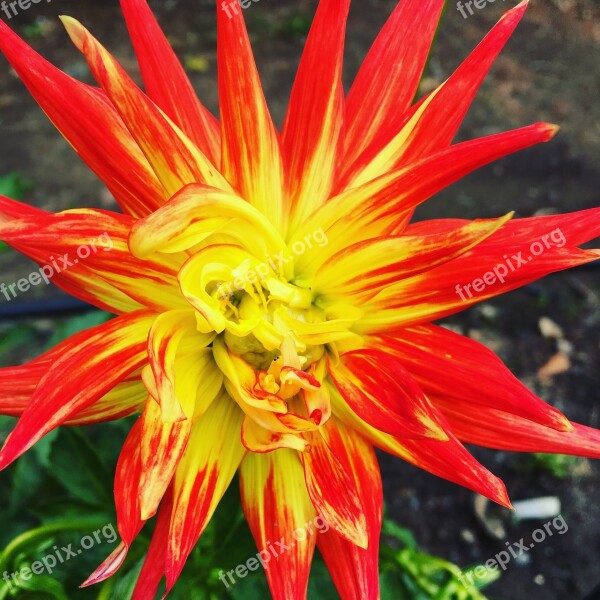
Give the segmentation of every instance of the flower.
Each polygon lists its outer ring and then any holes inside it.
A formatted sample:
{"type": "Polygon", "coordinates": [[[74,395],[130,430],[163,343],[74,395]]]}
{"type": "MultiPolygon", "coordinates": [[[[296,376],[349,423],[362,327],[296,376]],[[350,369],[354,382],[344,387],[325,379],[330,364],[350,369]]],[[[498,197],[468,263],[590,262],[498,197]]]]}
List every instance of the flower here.
{"type": "Polygon", "coordinates": [[[525,1],[507,13],[451,77],[413,106],[413,102],[444,0],[403,0],[393,12],[370,51],[346,97],[341,84],[342,56],[349,0],[321,0],[301,60],[281,133],[271,122],[241,13],[218,12],[219,123],[201,104],[144,0],[122,0],[122,6],[147,90],[143,93],[102,45],[77,20],[62,18],[67,31],[87,62],[100,88],[86,86],[51,66],[2,23],[0,47],[44,111],[113,195],[124,213],[87,209],[50,213],[2,197],[0,238],[43,266],[104,235],[111,242],[52,277],[60,288],[117,316],[109,322],[74,335],[27,365],[2,369],[1,411],[20,418],[0,454],[3,469],[56,426],[95,423],[141,412],[124,445],[116,471],[115,496],[121,544],[85,583],[99,582],[116,572],[145,522],[157,514],[156,527],[133,599],[152,599],[163,576],[168,594],[234,475],[239,471],[242,505],[259,550],[274,540],[292,540],[294,532],[319,518],[329,526],[271,560],[266,573],[274,599],[304,598],[314,546],[318,545],[342,598],[378,598],[378,542],[381,525],[382,489],[374,446],[508,506],[504,484],[469,455],[462,442],[509,450],[570,453],[600,458],[600,432],[571,422],[524,387],[489,349],[430,322],[554,272],[598,259],[600,251],[578,248],[600,234],[599,208],[565,215],[522,219],[437,220],[411,224],[413,209],[440,190],[481,165],[554,136],[557,127],[544,123],[457,144],[451,143],[483,78],[526,10],[525,1]],[[543,251],[501,277],[499,268],[535,240],[546,240],[543,251]]]}

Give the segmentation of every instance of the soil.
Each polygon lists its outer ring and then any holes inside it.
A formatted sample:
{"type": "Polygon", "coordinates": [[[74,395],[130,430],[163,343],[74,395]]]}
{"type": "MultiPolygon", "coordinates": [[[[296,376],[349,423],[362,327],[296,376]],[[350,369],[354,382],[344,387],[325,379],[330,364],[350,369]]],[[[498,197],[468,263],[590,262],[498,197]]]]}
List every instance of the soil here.
{"type": "MultiPolygon", "coordinates": [[[[491,71],[461,131],[462,140],[543,120],[561,124],[562,131],[552,143],[539,146],[479,170],[425,204],[416,217],[492,217],[515,209],[518,216],[580,210],[598,205],[600,178],[600,6],[596,0],[536,0],[491,71]]],[[[559,274],[474,308],[444,322],[494,349],[526,384],[577,422],[600,427],[600,377],[597,366],[600,347],[600,271],[597,266],[559,274]],[[558,349],[569,352],[570,366],[549,380],[542,380],[535,374],[558,349]],[[564,333],[560,347],[542,335],[538,323],[543,315],[559,324],[564,333]]],[[[597,503],[600,465],[583,459],[575,463],[564,478],[555,477],[516,454],[474,449],[475,456],[506,481],[512,499],[558,496],[569,532],[550,537],[520,559],[511,562],[499,582],[488,588],[487,595],[505,600],[579,600],[600,582],[600,507],[597,503]]],[[[381,456],[388,515],[413,530],[423,549],[464,566],[484,562],[505,548],[505,542],[528,541],[543,520],[515,522],[508,513],[499,513],[507,531],[503,539],[493,539],[475,518],[473,494],[394,459],[381,456]]],[[[3,60],[0,64],[0,175],[18,170],[34,184],[25,200],[54,211],[81,206],[113,207],[111,197],[56,132],[3,60]]],[[[90,82],[85,64],[64,33],[55,15],[68,14],[82,20],[136,78],[138,73],[116,0],[49,0],[23,12],[9,22],[20,32],[41,33],[29,42],[62,69],[90,82]]],[[[315,8],[315,0],[260,0],[245,11],[267,97],[277,124],[281,122],[304,39],[301,31],[315,8]]],[[[166,0],[151,2],[178,53],[193,70],[192,79],[204,102],[215,112],[217,108],[214,11],[212,0],[166,0]]],[[[513,2],[490,2],[466,20],[449,1],[422,87],[424,92],[445,79],[513,2]]],[[[353,4],[349,26],[345,82],[350,82],[375,35],[395,3],[381,0],[362,0],[353,4]]],[[[3,281],[14,281],[31,270],[26,260],[7,253],[0,255],[3,281]]],[[[28,297],[58,295],[54,289],[34,288],[28,297]]]]}

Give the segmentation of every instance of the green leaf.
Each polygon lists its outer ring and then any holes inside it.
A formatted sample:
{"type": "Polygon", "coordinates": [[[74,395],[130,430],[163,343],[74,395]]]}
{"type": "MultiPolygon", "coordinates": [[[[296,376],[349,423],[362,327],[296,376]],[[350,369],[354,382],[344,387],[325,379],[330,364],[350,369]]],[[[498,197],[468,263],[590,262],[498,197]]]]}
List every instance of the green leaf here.
{"type": "Polygon", "coordinates": [[[77,428],[63,428],[60,432],[60,443],[54,444],[51,457],[52,474],[74,497],[93,506],[106,506],[111,500],[112,477],[98,456],[88,437],[80,432],[77,428]]]}

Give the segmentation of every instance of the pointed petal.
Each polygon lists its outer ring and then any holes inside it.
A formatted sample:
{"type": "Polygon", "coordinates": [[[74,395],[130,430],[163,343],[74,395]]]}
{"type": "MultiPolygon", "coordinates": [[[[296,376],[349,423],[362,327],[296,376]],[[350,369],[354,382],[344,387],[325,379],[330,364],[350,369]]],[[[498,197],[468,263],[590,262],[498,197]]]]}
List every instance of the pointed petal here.
{"type": "Polygon", "coordinates": [[[342,598],[350,600],[379,600],[379,575],[378,571],[379,541],[382,520],[383,492],[380,471],[373,447],[354,431],[336,419],[327,430],[328,442],[347,469],[355,481],[361,504],[366,516],[368,539],[368,549],[363,549],[346,540],[331,529],[322,532],[317,539],[318,546],[338,591],[342,598]]]}
{"type": "Polygon", "coordinates": [[[147,95],[196,145],[217,168],[220,163],[220,134],[218,122],[214,117],[199,101],[191,84],[178,59],[145,0],[120,0],[122,9],[138,60],[147,95]]]}
{"type": "Polygon", "coordinates": [[[335,388],[331,386],[331,396],[334,414],[349,427],[357,431],[368,441],[375,446],[437,476],[468,488],[504,506],[510,507],[510,502],[503,482],[475,460],[462,444],[452,434],[449,426],[445,427],[449,440],[444,442],[436,440],[425,439],[411,440],[413,439],[395,437],[379,431],[362,420],[343,400],[335,388]]]}
{"type": "Polygon", "coordinates": [[[131,544],[143,527],[144,523],[140,516],[139,486],[142,468],[140,454],[140,449],[142,426],[142,421],[138,420],[133,426],[128,435],[120,453],[116,468],[114,488],[118,530],[122,541],[113,551],[85,581],[81,587],[85,587],[99,583],[114,575],[124,562],[131,544]]]}
{"type": "Polygon", "coordinates": [[[290,246],[319,230],[326,243],[310,249],[295,258],[296,272],[301,273],[316,256],[322,261],[353,243],[392,233],[401,233],[396,228],[399,223],[404,223],[418,205],[472,171],[501,157],[538,143],[548,141],[557,133],[557,127],[543,122],[531,126],[454,145],[410,165],[390,172],[375,180],[336,196],[315,212],[294,234],[289,242],[290,246]]]}
{"type": "Polygon", "coordinates": [[[63,23],[73,42],[85,57],[95,78],[104,90],[148,160],[157,176],[170,196],[187,184],[196,182],[205,183],[224,189],[229,189],[229,185],[206,157],[138,87],[106,49],[77,21],[69,17],[62,17],[63,23]]]}
{"type": "Polygon", "coordinates": [[[304,50],[292,91],[282,133],[282,146],[286,163],[287,183],[291,203],[292,231],[317,207],[327,200],[333,185],[338,156],[341,150],[344,103],[344,95],[341,81],[344,40],[350,0],[322,0],[319,4],[304,50]]]}
{"type": "Polygon", "coordinates": [[[600,459],[600,430],[571,422],[573,429],[569,431],[558,431],[530,421],[498,409],[483,406],[476,412],[466,407],[465,403],[439,395],[432,397],[432,401],[445,415],[452,430],[463,442],[506,451],[556,453],[600,459]]]}
{"type": "Polygon", "coordinates": [[[523,16],[527,6],[526,0],[504,14],[498,23],[448,80],[404,115],[405,124],[390,142],[384,145],[375,143],[352,165],[347,165],[344,184],[346,188],[362,184],[383,174],[395,167],[408,164],[450,145],[468,110],[486,74],[523,16]]]}
{"type": "Polygon", "coordinates": [[[444,0],[402,0],[396,7],[372,46],[355,79],[347,98],[346,107],[347,130],[345,138],[345,164],[351,164],[375,139],[380,144],[387,144],[400,129],[405,112],[409,107],[416,93],[444,4],[444,0]]]}
{"type": "Polygon", "coordinates": [[[43,212],[0,223],[0,238],[4,241],[42,266],[37,282],[49,279],[73,295],[114,312],[129,312],[143,306],[161,309],[188,305],[179,293],[176,276],[181,259],[157,256],[142,261],[131,254],[128,244],[129,234],[134,220],[127,216],[100,210],[85,209],[67,211],[56,214],[43,212]]]}
{"type": "Polygon", "coordinates": [[[139,367],[146,359],[146,337],[154,316],[150,311],[141,311],[122,317],[118,317],[109,322],[74,335],[56,347],[58,358],[53,362],[52,369],[43,376],[21,418],[5,443],[0,454],[0,468],[4,468],[46,434],[95,402],[126,376],[139,367]]]}
{"type": "Polygon", "coordinates": [[[124,418],[140,411],[143,406],[147,396],[147,392],[138,375],[136,378],[130,381],[130,377],[118,384],[112,389],[92,405],[78,413],[63,424],[73,426],[87,425],[124,418]]]}
{"type": "Polygon", "coordinates": [[[421,273],[455,258],[463,254],[490,236],[512,217],[512,212],[504,217],[496,219],[478,219],[458,226],[452,230],[441,233],[434,232],[420,236],[401,235],[376,238],[354,244],[339,252],[325,262],[316,273],[311,289],[318,294],[338,298],[360,295],[373,295],[386,285],[407,277],[421,273]]]}
{"type": "Polygon", "coordinates": [[[313,504],[317,512],[340,536],[363,549],[367,547],[368,543],[367,523],[360,500],[357,485],[348,469],[348,465],[341,461],[335,451],[335,447],[330,447],[326,435],[321,437],[322,430],[328,431],[332,426],[329,421],[316,434],[307,434],[311,444],[310,449],[300,454],[304,470],[306,485],[313,504]]]}
{"type": "MultiPolygon", "coordinates": [[[[447,316],[463,310],[469,306],[526,285],[548,274],[592,262],[600,258],[600,250],[582,250],[576,246],[596,237],[600,232],[600,208],[552,217],[536,217],[525,219],[513,219],[486,240],[465,254],[423,274],[408,278],[384,288],[376,298],[362,304],[365,311],[361,326],[364,333],[387,333],[447,316]]],[[[431,225],[441,231],[441,225],[436,221],[431,225]]]]}
{"type": "Polygon", "coordinates": [[[546,403],[530,391],[509,371],[496,354],[478,342],[435,325],[423,325],[404,330],[396,336],[382,336],[373,342],[400,360],[428,396],[447,396],[470,406],[469,411],[477,414],[481,405],[497,409],[560,431],[569,431],[571,427],[567,418],[559,411],[546,403]]]}
{"type": "MultiPolygon", "coordinates": [[[[150,545],[134,590],[131,600],[155,600],[160,582],[165,574],[166,554],[169,541],[170,528],[173,511],[173,492],[171,487],[161,505],[150,545]]],[[[166,591],[160,600],[166,598],[166,591]]]]}
{"type": "Polygon", "coordinates": [[[169,543],[165,566],[165,571],[167,578],[167,593],[172,588],[180,574],[187,558],[213,514],[217,505],[232,479],[244,455],[245,451],[240,440],[240,430],[243,414],[232,399],[224,395],[212,403],[209,409],[194,426],[188,445],[176,471],[174,482],[174,499],[169,536],[169,543]]]}
{"type": "Polygon", "coordinates": [[[265,574],[274,600],[300,600],[306,597],[309,572],[317,536],[312,526],[316,516],[316,512],[307,493],[302,466],[297,453],[292,450],[280,450],[269,454],[259,455],[250,452],[242,462],[240,470],[241,497],[243,509],[265,567],[265,574]]]}
{"type": "Polygon", "coordinates": [[[386,352],[375,349],[350,351],[340,356],[339,363],[329,362],[329,375],[348,406],[366,422],[377,429],[395,436],[422,437],[444,440],[448,439],[436,418],[436,413],[418,385],[397,358],[386,352]]]}
{"type": "Polygon", "coordinates": [[[236,191],[264,215],[269,217],[278,230],[283,226],[283,170],[278,137],[266,104],[241,10],[234,9],[233,14],[218,8],[217,54],[222,136],[222,158],[223,172],[236,191]]]}
{"type": "Polygon", "coordinates": [[[156,177],[147,160],[104,93],[77,81],[54,67],[35,52],[0,20],[0,48],[36,101],[82,159],[106,185],[124,211],[135,216],[143,216],[160,206],[168,196],[166,192],[156,177]]]}
{"type": "Polygon", "coordinates": [[[142,423],[141,444],[140,443],[141,474],[139,491],[141,516],[142,520],[147,520],[155,514],[176,470],[178,463],[186,448],[192,426],[191,419],[185,419],[179,422],[164,423],[161,417],[161,409],[153,399],[148,400],[141,418],[142,423]]]}

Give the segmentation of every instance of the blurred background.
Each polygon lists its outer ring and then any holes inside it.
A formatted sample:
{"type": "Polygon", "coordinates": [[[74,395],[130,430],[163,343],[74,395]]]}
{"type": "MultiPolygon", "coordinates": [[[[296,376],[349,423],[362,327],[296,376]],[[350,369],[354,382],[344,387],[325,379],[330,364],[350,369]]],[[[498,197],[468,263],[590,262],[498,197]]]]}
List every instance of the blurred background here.
{"type": "MultiPolygon", "coordinates": [[[[597,0],[534,0],[519,28],[489,74],[459,135],[464,140],[544,120],[561,125],[561,133],[550,143],[521,152],[474,173],[426,203],[417,214],[418,219],[448,217],[474,218],[500,216],[514,209],[518,217],[583,210],[600,205],[600,6],[597,0]]],[[[600,428],[600,265],[594,265],[554,275],[521,290],[478,305],[442,323],[493,348],[524,383],[574,421],[600,428]]],[[[598,500],[600,465],[584,459],[525,455],[474,449],[475,456],[506,482],[512,500],[556,496],[569,529],[564,535],[554,535],[511,563],[500,579],[485,589],[485,596],[507,600],[584,598],[600,581],[600,507],[598,500]]],[[[388,522],[385,555],[390,572],[421,568],[422,552],[443,558],[462,567],[484,563],[512,542],[528,539],[547,519],[518,521],[508,512],[484,505],[469,492],[396,460],[381,456],[388,522]],[[401,548],[411,548],[414,554],[399,556],[401,548]]],[[[0,550],[22,533],[71,516],[105,525],[111,517],[111,475],[128,422],[55,434],[0,477],[0,550]]],[[[115,204],[107,191],[55,130],[6,63],[0,57],[0,193],[54,211],[86,206],[113,209],[115,204]]],[[[62,29],[56,15],[68,14],[82,21],[139,81],[138,70],[117,0],[47,0],[11,18],[0,16],[46,58],[73,76],[92,84],[87,66],[62,29]]],[[[276,123],[281,124],[295,71],[316,4],[314,0],[259,0],[244,11],[265,90],[276,123]]],[[[0,365],[17,364],[35,356],[61,338],[106,319],[108,315],[78,311],[57,288],[39,285],[9,302],[0,296],[0,365]]],[[[155,0],[151,4],[205,104],[217,114],[215,25],[213,0],[155,0]]],[[[465,19],[449,1],[419,94],[426,93],[443,81],[514,2],[496,0],[465,19]]],[[[349,85],[370,44],[396,3],[387,0],[359,0],[351,7],[344,81],[349,85]]],[[[75,586],[108,552],[108,544],[63,567],[52,576],[66,592],[47,582],[39,589],[0,591],[0,600],[16,593],[25,598],[100,598],[98,590],[77,591],[75,586]]],[[[237,562],[225,553],[211,563],[211,540],[222,538],[216,529],[184,577],[201,591],[186,592],[189,598],[217,598],[224,587],[204,585],[215,578],[214,567],[233,568],[237,562]]],[[[0,248],[0,281],[13,282],[29,274],[33,264],[10,249],[0,248]]],[[[440,586],[424,592],[405,574],[394,579],[393,572],[386,584],[395,598],[444,598],[440,586]]],[[[232,590],[236,598],[259,598],[264,591],[256,573],[232,590]]],[[[40,534],[35,552],[64,535],[71,541],[94,529],[79,529],[80,534],[40,534]]],[[[0,562],[24,560],[32,546],[17,544],[0,562]]],[[[128,598],[126,588],[104,587],[104,598],[128,598]]],[[[317,583],[311,587],[311,598],[335,597],[320,586],[318,565],[317,583]]],[[[223,508],[218,526],[230,535],[232,526],[223,508]]],[[[0,442],[4,439],[15,420],[0,420],[0,442]]]]}

